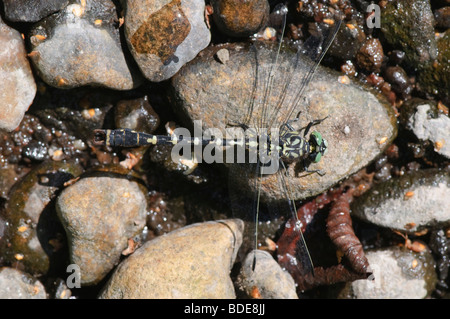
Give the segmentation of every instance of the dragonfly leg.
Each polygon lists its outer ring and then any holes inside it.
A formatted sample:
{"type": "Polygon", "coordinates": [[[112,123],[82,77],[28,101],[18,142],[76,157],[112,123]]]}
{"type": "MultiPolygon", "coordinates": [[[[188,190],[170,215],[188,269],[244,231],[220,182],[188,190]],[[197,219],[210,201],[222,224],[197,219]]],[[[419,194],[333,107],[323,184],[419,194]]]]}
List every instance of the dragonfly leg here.
{"type": "Polygon", "coordinates": [[[305,138],[306,136],[311,128],[311,127],[319,124],[324,121],[324,120],[328,118],[328,116],[324,117],[326,118],[314,120],[308,123],[308,125],[301,129],[300,128],[300,133],[303,130],[305,130],[304,135],[305,138]]]}
{"type": "Polygon", "coordinates": [[[248,125],[240,123],[227,123],[226,126],[229,127],[239,127],[243,129],[244,131],[248,129],[249,127],[248,125]]]}
{"type": "Polygon", "coordinates": [[[303,158],[302,162],[303,166],[303,171],[311,174],[316,173],[321,176],[324,176],[326,173],[322,171],[317,169],[318,170],[309,170],[308,167],[309,166],[303,158]]]}
{"type": "Polygon", "coordinates": [[[290,124],[299,121],[301,112],[300,110],[295,118],[286,122],[281,125],[281,130],[285,129],[286,128],[290,131],[294,131],[294,129],[292,125],[290,124]]]}

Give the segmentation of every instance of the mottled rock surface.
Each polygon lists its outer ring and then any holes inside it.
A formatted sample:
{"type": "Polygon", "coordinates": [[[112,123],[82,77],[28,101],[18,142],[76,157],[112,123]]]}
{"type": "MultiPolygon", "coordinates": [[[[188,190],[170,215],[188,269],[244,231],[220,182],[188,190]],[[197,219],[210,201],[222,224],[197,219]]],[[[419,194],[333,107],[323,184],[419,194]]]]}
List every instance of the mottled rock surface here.
{"type": "Polygon", "coordinates": [[[111,0],[103,1],[93,0],[68,5],[63,10],[48,17],[35,25],[31,32],[30,39],[32,50],[30,54],[31,59],[41,78],[49,85],[60,88],[71,88],[86,85],[101,86],[119,90],[128,90],[137,86],[140,82],[140,76],[131,61],[127,60],[120,41],[116,8],[111,0]]]}
{"type": "Polygon", "coordinates": [[[424,64],[432,62],[438,56],[437,44],[434,35],[434,19],[429,0],[415,0],[408,2],[395,0],[387,3],[381,12],[381,30],[389,43],[394,46],[403,50],[406,54],[405,58],[408,64],[412,65],[417,68],[421,68],[424,64]]]}
{"type": "Polygon", "coordinates": [[[47,297],[45,289],[41,282],[30,275],[19,270],[6,267],[2,267],[4,268],[0,268],[0,299],[46,299],[47,297]]]}
{"type": "Polygon", "coordinates": [[[6,25],[0,18],[0,43],[2,43],[0,50],[0,82],[2,83],[0,87],[0,130],[12,131],[17,127],[22,119],[24,114],[34,99],[36,92],[36,86],[30,66],[26,56],[26,52],[23,40],[19,32],[6,25]]]}
{"type": "Polygon", "coordinates": [[[424,228],[439,225],[450,225],[450,175],[448,171],[435,169],[427,169],[414,172],[410,172],[400,177],[394,178],[376,185],[352,203],[352,214],[362,219],[383,227],[387,227],[407,232],[414,232],[424,228]]]}
{"type": "Polygon", "coordinates": [[[213,9],[213,19],[218,28],[227,35],[237,37],[249,36],[257,32],[262,28],[265,27],[269,20],[269,12],[270,8],[267,0],[253,0],[249,1],[229,0],[215,0],[211,2],[213,9]]]}
{"type": "Polygon", "coordinates": [[[5,18],[11,21],[32,22],[36,22],[52,13],[56,12],[66,6],[69,2],[69,0],[3,0],[4,7],[5,11],[5,18]]]}
{"type": "Polygon", "coordinates": [[[100,295],[100,298],[112,299],[121,298],[191,298],[196,299],[225,298],[235,298],[235,293],[233,285],[229,276],[239,247],[242,241],[243,222],[238,219],[200,223],[184,227],[150,241],[146,243],[117,267],[109,281],[100,295]]]}
{"type": "Polygon", "coordinates": [[[239,288],[243,290],[247,296],[255,298],[255,292],[263,299],[297,299],[296,288],[294,280],[288,272],[284,271],[270,254],[261,250],[256,250],[256,256],[255,269],[253,269],[253,264],[255,255],[254,251],[248,254],[241,268],[237,283],[239,288]]]}
{"type": "Polygon", "coordinates": [[[415,112],[411,114],[407,120],[406,126],[415,134],[417,138],[423,141],[429,140],[433,143],[435,151],[440,154],[450,158],[450,119],[448,116],[438,112],[434,117],[429,117],[435,107],[426,102],[424,103],[419,103],[415,105],[415,112]]]}
{"type": "Polygon", "coordinates": [[[123,178],[97,177],[88,177],[80,180],[63,191],[57,199],[56,209],[68,236],[71,263],[75,264],[80,267],[82,285],[89,285],[97,283],[118,263],[122,252],[128,245],[128,239],[134,237],[144,228],[146,219],[146,199],[144,194],[137,183],[123,178]]]}
{"type": "Polygon", "coordinates": [[[398,247],[394,247],[365,252],[373,271],[373,280],[357,280],[347,285],[340,295],[341,298],[374,299],[422,299],[430,296],[436,284],[436,279],[435,264],[430,252],[426,251],[420,253],[416,253],[406,249],[398,247]]]}
{"type": "Polygon", "coordinates": [[[205,5],[203,1],[195,0],[182,1],[178,0],[126,0],[125,33],[131,53],[145,76],[148,80],[158,82],[168,79],[172,76],[187,62],[191,60],[210,43],[210,33],[204,21],[204,13],[205,5]]]}

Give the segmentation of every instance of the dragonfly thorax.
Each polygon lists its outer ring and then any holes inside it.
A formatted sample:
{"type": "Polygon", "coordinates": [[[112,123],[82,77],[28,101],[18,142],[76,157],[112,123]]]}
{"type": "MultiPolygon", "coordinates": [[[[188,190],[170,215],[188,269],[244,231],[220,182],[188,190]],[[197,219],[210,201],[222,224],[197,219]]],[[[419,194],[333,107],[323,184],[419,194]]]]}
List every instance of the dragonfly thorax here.
{"type": "Polygon", "coordinates": [[[310,146],[309,142],[302,137],[300,132],[292,130],[283,132],[280,136],[280,157],[284,160],[290,161],[294,161],[299,160],[305,158],[309,155],[310,151],[310,146]]]}

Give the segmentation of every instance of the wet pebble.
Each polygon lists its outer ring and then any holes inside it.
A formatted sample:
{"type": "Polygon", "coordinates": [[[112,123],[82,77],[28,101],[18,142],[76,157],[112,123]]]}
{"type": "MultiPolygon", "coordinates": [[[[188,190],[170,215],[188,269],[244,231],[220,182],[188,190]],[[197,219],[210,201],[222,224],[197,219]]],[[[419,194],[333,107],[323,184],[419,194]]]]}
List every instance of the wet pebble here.
{"type": "Polygon", "coordinates": [[[22,149],[22,153],[23,157],[36,161],[42,161],[46,159],[47,157],[48,149],[46,145],[42,142],[33,140],[22,149]]]}
{"type": "Polygon", "coordinates": [[[356,62],[359,67],[371,72],[379,72],[381,68],[384,57],[383,50],[381,43],[378,38],[370,38],[364,43],[360,49],[356,54],[356,62]]]}
{"type": "Polygon", "coordinates": [[[404,60],[405,56],[405,52],[400,50],[393,50],[388,53],[389,61],[389,63],[392,65],[396,65],[401,64],[404,60]]]}
{"type": "Polygon", "coordinates": [[[361,48],[366,40],[366,36],[364,32],[363,27],[359,25],[348,23],[350,24],[343,24],[340,29],[336,36],[334,43],[330,46],[329,50],[329,54],[336,57],[347,60],[353,59],[357,53],[361,48]]]}
{"type": "Polygon", "coordinates": [[[90,177],[81,179],[72,185],[64,189],[58,197],[56,204],[56,210],[66,231],[70,250],[70,262],[80,267],[81,277],[80,281],[82,285],[90,285],[98,283],[118,262],[122,252],[128,247],[128,240],[139,234],[144,229],[146,218],[146,198],[139,185],[135,182],[122,178],[98,177],[90,177]]]}
{"type": "Polygon", "coordinates": [[[408,232],[415,232],[424,228],[434,226],[438,224],[445,225],[450,224],[450,184],[450,175],[447,170],[429,169],[410,172],[400,177],[394,178],[376,185],[352,203],[352,214],[364,220],[375,224],[381,226],[408,232]]]}
{"type": "Polygon", "coordinates": [[[132,89],[140,83],[139,74],[130,64],[122,50],[120,39],[116,9],[112,1],[105,1],[94,0],[75,3],[69,5],[59,12],[48,17],[35,25],[32,30],[29,38],[32,50],[29,55],[40,76],[47,84],[60,88],[70,88],[88,85],[101,86],[119,90],[125,90],[132,89]]]}
{"type": "Polygon", "coordinates": [[[373,276],[367,280],[357,280],[348,284],[340,294],[340,298],[373,299],[422,299],[430,296],[436,284],[437,280],[435,269],[435,263],[431,254],[428,250],[421,253],[417,253],[407,249],[399,247],[391,247],[366,252],[366,256],[373,271],[373,276]]]}
{"type": "Polygon", "coordinates": [[[176,230],[147,242],[119,265],[116,269],[100,294],[100,298],[110,299],[125,298],[201,298],[222,298],[227,299],[236,297],[233,285],[230,276],[230,271],[242,241],[243,221],[236,219],[193,224],[176,230]]]}
{"type": "Polygon", "coordinates": [[[257,32],[268,23],[269,13],[269,4],[267,0],[254,0],[250,1],[230,0],[213,0],[211,3],[214,9],[213,18],[216,25],[223,33],[233,37],[242,37],[251,35],[257,32]]]}
{"type": "Polygon", "coordinates": [[[384,79],[391,84],[392,89],[399,94],[404,98],[411,94],[413,87],[411,83],[407,74],[402,67],[398,66],[389,66],[384,72],[384,79]]]}
{"type": "Polygon", "coordinates": [[[130,50],[140,69],[148,80],[157,82],[169,79],[187,62],[191,60],[203,49],[209,44],[211,36],[204,20],[205,3],[201,0],[190,0],[186,1],[174,0],[146,0],[142,1],[128,0],[125,4],[126,9],[125,24],[125,33],[130,50]]]}
{"type": "Polygon", "coordinates": [[[296,288],[294,280],[289,273],[283,270],[280,266],[268,252],[260,250],[256,250],[256,265],[254,270],[253,266],[255,251],[250,252],[247,256],[243,264],[238,277],[237,282],[238,287],[245,292],[246,296],[250,298],[277,299],[297,299],[296,288]]]}
{"type": "Polygon", "coordinates": [[[16,269],[6,267],[2,267],[0,270],[0,299],[47,299],[46,291],[42,283],[28,274],[16,269]]]}
{"type": "Polygon", "coordinates": [[[446,115],[438,111],[435,103],[418,99],[414,99],[405,104],[403,108],[402,117],[405,126],[414,133],[417,138],[423,141],[429,140],[434,146],[434,151],[450,159],[450,118],[446,115]]]}
{"type": "MultiPolygon", "coordinates": [[[[296,171],[295,164],[289,166],[287,179],[292,188],[291,198],[300,199],[316,195],[343,178],[365,166],[383,151],[396,135],[396,120],[390,106],[381,98],[352,80],[343,83],[339,79],[340,74],[319,66],[313,80],[305,92],[305,99],[300,101],[291,118],[301,111],[300,120],[296,127],[305,127],[310,120],[329,117],[315,128],[328,142],[328,153],[320,163],[311,165],[309,169],[319,169],[325,172],[324,176],[313,174],[306,175],[296,171]],[[363,105],[365,112],[357,112],[363,105]]],[[[268,73],[273,61],[274,47],[260,45],[258,51],[259,60],[255,62],[255,53],[250,51],[246,44],[234,44],[227,47],[231,57],[225,66],[213,57],[219,47],[211,47],[203,51],[202,55],[180,71],[172,80],[173,90],[179,111],[192,121],[202,120],[203,129],[210,128],[219,129],[225,137],[227,123],[240,123],[244,121],[253,97],[263,99],[266,80],[259,78],[254,91],[255,76],[268,73]],[[255,71],[255,66],[259,66],[259,71],[255,71]]],[[[297,70],[293,71],[294,55],[283,52],[278,59],[280,72],[275,74],[270,97],[267,102],[273,107],[279,102],[283,87],[292,72],[293,76],[281,109],[275,112],[274,127],[285,121],[287,111],[298,92],[298,85],[307,69],[308,63],[300,59],[297,70]]],[[[285,199],[285,194],[280,190],[276,174],[265,176],[262,182],[262,198],[285,199]]],[[[237,169],[233,172],[236,186],[253,189],[257,184],[250,172],[241,166],[232,164],[237,169]]],[[[246,124],[253,125],[261,114],[262,100],[256,100],[252,116],[246,124]]]]}
{"type": "Polygon", "coordinates": [[[36,86],[30,66],[26,56],[26,52],[23,40],[19,32],[6,25],[0,18],[0,43],[2,43],[0,50],[0,82],[2,83],[0,87],[0,130],[12,131],[18,126],[28,108],[33,101],[36,93],[36,86]]]}
{"type": "Polygon", "coordinates": [[[7,20],[18,22],[18,21],[25,22],[36,22],[52,13],[56,12],[66,6],[70,2],[67,0],[4,0],[3,2],[4,4],[5,16],[7,20]]]}
{"type": "Polygon", "coordinates": [[[1,254],[7,263],[33,274],[46,274],[51,264],[56,266],[64,257],[59,249],[62,244],[63,230],[50,204],[56,193],[67,181],[80,175],[83,170],[80,165],[70,162],[62,162],[46,161],[34,168],[11,189],[4,214],[7,225],[2,240],[1,254]]]}

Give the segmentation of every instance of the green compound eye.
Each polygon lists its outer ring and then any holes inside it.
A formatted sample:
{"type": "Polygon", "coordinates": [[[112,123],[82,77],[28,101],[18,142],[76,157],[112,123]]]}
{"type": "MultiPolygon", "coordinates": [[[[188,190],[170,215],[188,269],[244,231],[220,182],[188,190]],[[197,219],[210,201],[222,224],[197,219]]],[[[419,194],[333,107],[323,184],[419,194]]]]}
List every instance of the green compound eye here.
{"type": "Polygon", "coordinates": [[[322,155],[319,151],[319,153],[316,153],[314,159],[313,157],[313,162],[316,163],[318,163],[321,159],[322,155]]]}
{"type": "Polygon", "coordinates": [[[316,146],[320,146],[322,143],[322,136],[319,132],[315,131],[311,133],[312,137],[312,138],[314,141],[316,145],[316,146]]]}

